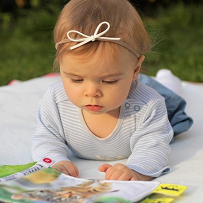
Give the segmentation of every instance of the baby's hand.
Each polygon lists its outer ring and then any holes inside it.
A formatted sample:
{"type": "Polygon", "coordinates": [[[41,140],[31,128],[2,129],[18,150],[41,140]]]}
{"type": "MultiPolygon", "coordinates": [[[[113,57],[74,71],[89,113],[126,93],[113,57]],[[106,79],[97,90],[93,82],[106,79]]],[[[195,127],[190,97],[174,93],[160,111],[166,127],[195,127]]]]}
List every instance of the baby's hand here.
{"type": "Polygon", "coordinates": [[[113,166],[109,164],[103,164],[103,165],[99,167],[99,171],[107,173],[105,175],[105,179],[108,180],[119,180],[128,181],[143,180],[147,181],[148,180],[152,180],[152,177],[147,176],[140,174],[137,172],[132,170],[126,166],[118,163],[118,164],[113,165],[113,166]]]}
{"type": "Polygon", "coordinates": [[[77,169],[76,165],[69,161],[62,161],[58,162],[51,167],[58,171],[67,175],[69,175],[74,177],[78,177],[79,173],[78,169],[77,169]]]}

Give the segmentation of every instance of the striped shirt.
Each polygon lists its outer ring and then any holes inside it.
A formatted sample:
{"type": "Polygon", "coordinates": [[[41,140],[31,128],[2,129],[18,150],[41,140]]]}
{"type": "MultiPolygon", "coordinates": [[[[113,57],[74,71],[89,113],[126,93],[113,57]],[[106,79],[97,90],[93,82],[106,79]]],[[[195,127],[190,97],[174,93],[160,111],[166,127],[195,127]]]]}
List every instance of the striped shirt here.
{"type": "Polygon", "coordinates": [[[138,81],[136,88],[131,88],[128,96],[125,102],[121,105],[119,118],[116,126],[109,136],[102,138],[97,137],[90,131],[85,122],[80,108],[77,107],[71,103],[66,94],[61,80],[50,86],[44,96],[39,105],[37,112],[37,119],[38,123],[35,133],[32,137],[33,146],[32,147],[32,153],[34,161],[38,161],[43,157],[48,157],[56,161],[68,160],[68,151],[69,149],[77,156],[84,159],[101,160],[117,160],[126,158],[128,167],[142,174],[154,177],[158,177],[162,174],[170,171],[170,167],[167,165],[170,148],[169,144],[173,136],[173,131],[168,119],[164,98],[151,88],[138,81]]]}

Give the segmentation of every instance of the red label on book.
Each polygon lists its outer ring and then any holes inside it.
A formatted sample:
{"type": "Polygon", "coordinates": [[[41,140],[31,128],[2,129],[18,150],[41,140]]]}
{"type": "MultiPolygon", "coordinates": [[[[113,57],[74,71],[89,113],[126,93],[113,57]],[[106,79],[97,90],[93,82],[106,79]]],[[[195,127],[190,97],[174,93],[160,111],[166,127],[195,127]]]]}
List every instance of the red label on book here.
{"type": "Polygon", "coordinates": [[[44,158],[43,161],[47,163],[51,163],[53,161],[49,158],[44,158]]]}

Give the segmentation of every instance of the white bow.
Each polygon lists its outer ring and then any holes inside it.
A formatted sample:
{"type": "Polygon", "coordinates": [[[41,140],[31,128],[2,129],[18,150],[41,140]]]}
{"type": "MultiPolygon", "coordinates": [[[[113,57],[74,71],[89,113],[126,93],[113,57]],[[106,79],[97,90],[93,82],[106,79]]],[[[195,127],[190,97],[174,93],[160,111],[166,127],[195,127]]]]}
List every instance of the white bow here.
{"type": "Polygon", "coordinates": [[[111,40],[120,40],[121,38],[102,37],[101,36],[108,32],[108,31],[110,28],[110,24],[107,22],[101,22],[97,27],[94,33],[94,35],[90,36],[84,34],[80,32],[75,30],[69,30],[71,31],[67,32],[67,36],[70,41],[77,42],[82,42],[78,44],[71,47],[69,48],[72,50],[81,46],[91,41],[95,41],[97,39],[99,40],[100,39],[113,41],[111,40]],[[84,38],[75,39],[71,38],[69,34],[71,33],[76,33],[84,37],[84,38]],[[106,23],[107,27],[103,32],[99,33],[98,32],[100,28],[104,23],[105,25],[106,23]]]}

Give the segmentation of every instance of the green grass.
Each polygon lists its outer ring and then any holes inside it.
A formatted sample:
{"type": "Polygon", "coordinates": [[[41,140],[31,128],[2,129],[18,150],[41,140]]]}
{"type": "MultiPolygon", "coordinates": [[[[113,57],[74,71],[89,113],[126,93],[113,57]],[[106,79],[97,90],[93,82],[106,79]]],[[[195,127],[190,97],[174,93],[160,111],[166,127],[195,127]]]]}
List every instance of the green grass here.
{"type": "Polygon", "coordinates": [[[13,24],[1,29],[0,36],[0,54],[1,58],[0,67],[0,85],[4,85],[8,83],[11,79],[27,80],[31,78],[37,77],[52,72],[53,62],[55,55],[55,51],[53,39],[53,30],[56,19],[59,12],[55,11],[54,15],[41,10],[37,12],[30,12],[24,17],[20,18],[13,24]]]}
{"type": "MultiPolygon", "coordinates": [[[[151,53],[147,54],[143,67],[148,70],[147,74],[155,76],[156,72],[160,69],[165,68],[169,69],[182,80],[198,82],[203,82],[203,13],[202,14],[203,5],[195,6],[186,6],[180,4],[165,10],[161,8],[157,11],[156,15],[152,17],[146,16],[143,19],[148,31],[152,37],[155,45],[154,46],[151,53]]],[[[50,13],[44,10],[29,11],[22,17],[10,24],[6,21],[1,25],[0,36],[0,85],[6,85],[11,79],[27,80],[31,78],[38,77],[48,73],[52,72],[53,62],[55,53],[52,32],[60,10],[57,6],[52,6],[50,13]]]]}
{"type": "Polygon", "coordinates": [[[199,6],[184,6],[183,3],[165,10],[161,9],[160,8],[157,14],[154,18],[145,18],[145,22],[147,26],[149,32],[156,43],[153,49],[154,52],[147,54],[148,58],[143,66],[149,71],[148,75],[155,75],[158,70],[164,68],[169,69],[182,80],[198,82],[203,82],[203,15],[202,11],[203,9],[203,5],[199,6]]]}

